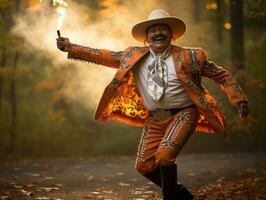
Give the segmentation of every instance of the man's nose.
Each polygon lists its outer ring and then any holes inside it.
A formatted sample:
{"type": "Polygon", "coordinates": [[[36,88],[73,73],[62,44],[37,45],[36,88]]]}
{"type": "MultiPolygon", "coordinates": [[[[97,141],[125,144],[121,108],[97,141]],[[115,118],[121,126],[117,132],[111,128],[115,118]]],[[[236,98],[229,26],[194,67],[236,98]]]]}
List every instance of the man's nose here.
{"type": "Polygon", "coordinates": [[[161,30],[160,29],[156,29],[155,31],[155,35],[162,33],[161,32],[161,30]]]}

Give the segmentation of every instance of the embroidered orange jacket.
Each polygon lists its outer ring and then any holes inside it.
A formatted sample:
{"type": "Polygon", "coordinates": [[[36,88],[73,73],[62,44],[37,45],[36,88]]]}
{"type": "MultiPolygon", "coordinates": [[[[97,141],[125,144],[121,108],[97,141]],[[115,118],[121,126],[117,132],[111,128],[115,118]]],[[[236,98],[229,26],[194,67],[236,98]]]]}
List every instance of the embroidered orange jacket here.
{"type": "MultiPolygon", "coordinates": [[[[94,119],[102,121],[106,121],[110,119],[115,119],[136,126],[143,126],[146,120],[149,115],[149,111],[144,106],[143,101],[138,92],[132,70],[136,63],[149,52],[149,47],[130,47],[123,51],[112,51],[104,49],[97,49],[71,44],[68,54],[68,58],[78,60],[90,62],[117,69],[115,76],[105,89],[95,113],[94,119]]],[[[217,132],[222,134],[226,137],[227,135],[225,131],[226,123],[225,119],[217,106],[217,103],[213,96],[201,85],[201,76],[207,77],[217,82],[226,93],[231,103],[234,105],[241,101],[248,101],[245,95],[237,82],[229,72],[223,68],[218,66],[214,63],[207,60],[203,49],[199,48],[185,48],[172,45],[172,54],[177,76],[181,83],[199,111],[200,115],[196,128],[196,131],[211,133],[217,132]]]]}

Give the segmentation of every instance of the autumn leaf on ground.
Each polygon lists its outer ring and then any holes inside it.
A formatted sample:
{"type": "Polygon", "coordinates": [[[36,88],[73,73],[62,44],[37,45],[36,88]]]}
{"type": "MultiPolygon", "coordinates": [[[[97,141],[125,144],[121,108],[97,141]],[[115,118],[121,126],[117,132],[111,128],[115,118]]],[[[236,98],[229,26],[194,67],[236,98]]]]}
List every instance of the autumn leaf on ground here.
{"type": "Polygon", "coordinates": [[[20,191],[23,196],[32,196],[33,194],[33,192],[29,191],[28,191],[21,189],[20,191]]]}

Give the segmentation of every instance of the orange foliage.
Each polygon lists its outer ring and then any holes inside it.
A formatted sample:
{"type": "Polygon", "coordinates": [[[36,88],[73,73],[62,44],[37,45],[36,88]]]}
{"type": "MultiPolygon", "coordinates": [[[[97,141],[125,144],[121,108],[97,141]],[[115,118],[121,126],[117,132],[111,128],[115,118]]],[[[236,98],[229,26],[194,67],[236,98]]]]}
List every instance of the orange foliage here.
{"type": "Polygon", "coordinates": [[[37,0],[28,0],[27,4],[28,2],[28,7],[32,10],[37,10],[41,8],[41,2],[37,0]]]}

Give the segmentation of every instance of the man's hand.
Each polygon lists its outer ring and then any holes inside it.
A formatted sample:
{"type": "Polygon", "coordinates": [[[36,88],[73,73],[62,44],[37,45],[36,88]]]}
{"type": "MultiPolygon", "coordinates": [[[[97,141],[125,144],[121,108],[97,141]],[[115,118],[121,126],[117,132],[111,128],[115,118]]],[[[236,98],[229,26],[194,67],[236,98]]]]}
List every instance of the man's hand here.
{"type": "Polygon", "coordinates": [[[71,44],[68,38],[60,37],[56,39],[57,43],[57,48],[64,52],[68,52],[69,48],[70,48],[70,44],[71,44]]]}
{"type": "Polygon", "coordinates": [[[248,103],[245,101],[240,101],[242,102],[238,102],[236,105],[236,109],[237,107],[239,117],[241,120],[245,120],[247,117],[249,113],[248,103]]]}

